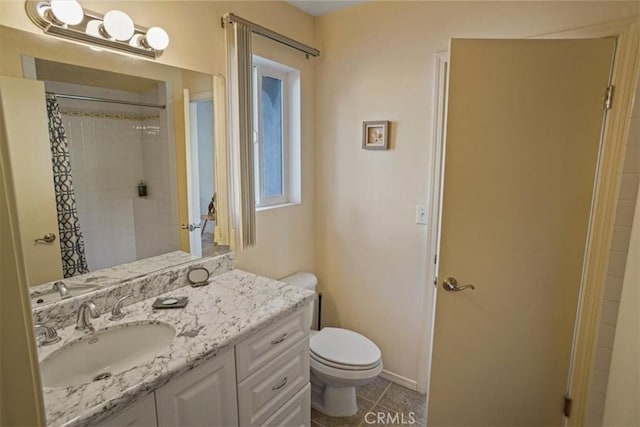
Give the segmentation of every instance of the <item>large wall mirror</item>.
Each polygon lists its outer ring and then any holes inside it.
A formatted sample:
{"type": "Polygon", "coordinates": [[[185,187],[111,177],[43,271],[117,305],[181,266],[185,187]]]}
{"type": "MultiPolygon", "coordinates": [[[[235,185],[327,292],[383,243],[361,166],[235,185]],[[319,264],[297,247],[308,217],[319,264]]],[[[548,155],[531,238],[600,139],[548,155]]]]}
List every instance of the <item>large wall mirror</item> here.
{"type": "Polygon", "coordinates": [[[88,47],[0,26],[0,38],[5,41],[0,52],[1,98],[19,219],[18,229],[23,247],[29,285],[33,287],[32,302],[36,306],[64,298],[67,290],[72,294],[89,292],[97,286],[108,284],[110,278],[125,279],[127,274],[138,275],[206,256],[215,256],[229,251],[229,238],[224,121],[224,83],[222,77],[181,69],[126,55],[92,49],[88,47]],[[62,280],[65,292],[53,284],[62,280]]]}

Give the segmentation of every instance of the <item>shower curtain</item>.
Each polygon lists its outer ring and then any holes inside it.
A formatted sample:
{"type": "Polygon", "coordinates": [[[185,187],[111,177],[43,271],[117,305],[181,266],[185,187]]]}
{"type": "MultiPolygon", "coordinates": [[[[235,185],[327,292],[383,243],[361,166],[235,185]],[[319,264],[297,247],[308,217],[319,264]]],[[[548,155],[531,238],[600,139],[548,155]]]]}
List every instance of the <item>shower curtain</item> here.
{"type": "Polygon", "coordinates": [[[89,272],[86,259],[83,237],[78,218],[74,191],[72,181],[72,175],[68,141],[62,122],[61,113],[57,99],[54,95],[47,95],[46,101],[47,106],[50,142],[57,214],[63,273],[65,278],[89,272]]]}

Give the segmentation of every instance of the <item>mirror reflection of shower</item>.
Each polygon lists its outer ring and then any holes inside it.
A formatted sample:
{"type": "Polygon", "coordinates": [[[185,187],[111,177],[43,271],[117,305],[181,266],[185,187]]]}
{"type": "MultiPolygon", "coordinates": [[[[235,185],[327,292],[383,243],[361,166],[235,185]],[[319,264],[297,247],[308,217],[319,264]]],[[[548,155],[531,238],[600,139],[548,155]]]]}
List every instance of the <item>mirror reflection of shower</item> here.
{"type": "Polygon", "coordinates": [[[64,276],[68,277],[173,251],[180,249],[177,199],[175,145],[171,124],[167,119],[173,115],[167,101],[167,83],[40,60],[36,60],[37,78],[45,81],[54,181],[64,276]]]}

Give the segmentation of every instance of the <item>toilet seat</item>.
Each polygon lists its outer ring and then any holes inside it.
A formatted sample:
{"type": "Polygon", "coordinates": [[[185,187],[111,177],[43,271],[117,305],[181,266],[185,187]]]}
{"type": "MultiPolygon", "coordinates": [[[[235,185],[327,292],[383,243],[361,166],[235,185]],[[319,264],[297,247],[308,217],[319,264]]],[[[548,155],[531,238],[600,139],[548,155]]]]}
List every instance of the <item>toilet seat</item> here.
{"type": "Polygon", "coordinates": [[[383,368],[382,360],[372,368],[367,369],[353,370],[346,369],[343,367],[333,367],[318,361],[312,357],[310,360],[310,366],[312,375],[321,378],[325,384],[336,382],[342,384],[352,381],[370,381],[382,372],[383,368]]]}
{"type": "Polygon", "coordinates": [[[329,361],[321,358],[316,355],[311,351],[311,359],[316,362],[323,365],[334,368],[343,370],[354,371],[363,371],[372,369],[378,366],[380,362],[379,360],[373,364],[360,366],[356,365],[351,365],[341,364],[329,361]]]}
{"type": "Polygon", "coordinates": [[[370,340],[362,335],[350,330],[338,328],[327,327],[312,336],[310,342],[310,347],[311,359],[320,364],[337,369],[352,371],[364,371],[376,368],[381,362],[381,354],[379,348],[370,340]]]}

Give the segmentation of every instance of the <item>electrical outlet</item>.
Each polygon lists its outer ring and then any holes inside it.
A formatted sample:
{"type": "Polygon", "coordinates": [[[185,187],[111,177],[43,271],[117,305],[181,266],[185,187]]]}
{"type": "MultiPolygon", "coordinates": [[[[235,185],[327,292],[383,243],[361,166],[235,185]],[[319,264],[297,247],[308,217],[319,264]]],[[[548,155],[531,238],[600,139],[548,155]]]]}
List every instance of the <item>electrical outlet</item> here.
{"type": "Polygon", "coordinates": [[[427,225],[427,207],[428,206],[420,204],[416,205],[416,215],[415,222],[418,224],[427,225]]]}

